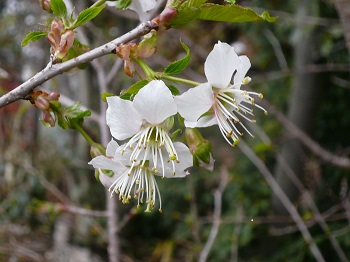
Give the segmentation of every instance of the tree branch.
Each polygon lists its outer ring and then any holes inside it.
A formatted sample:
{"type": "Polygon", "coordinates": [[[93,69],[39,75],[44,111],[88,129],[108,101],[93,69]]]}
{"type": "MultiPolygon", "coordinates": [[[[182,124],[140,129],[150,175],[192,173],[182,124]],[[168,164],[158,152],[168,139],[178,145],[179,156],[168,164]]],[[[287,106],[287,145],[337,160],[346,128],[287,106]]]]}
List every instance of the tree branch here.
{"type": "Polygon", "coordinates": [[[6,94],[0,97],[0,108],[1,108],[11,103],[21,99],[25,99],[36,87],[50,79],[58,75],[68,71],[79,65],[86,63],[95,59],[102,56],[109,54],[119,45],[130,41],[140,36],[142,36],[150,32],[156,25],[149,21],[139,25],[134,29],[110,42],[105,44],[66,62],[52,65],[50,62],[45,68],[30,79],[6,94]]]}
{"type": "Polygon", "coordinates": [[[312,237],[306,225],[302,219],[300,215],[292,203],[287,196],[283,191],[271,173],[266,166],[248,146],[244,141],[240,141],[238,145],[241,150],[250,160],[257,168],[270,186],[270,187],[280,200],[296,224],[299,230],[300,231],[309,247],[312,254],[317,261],[325,261],[320,251],[312,237]]]}

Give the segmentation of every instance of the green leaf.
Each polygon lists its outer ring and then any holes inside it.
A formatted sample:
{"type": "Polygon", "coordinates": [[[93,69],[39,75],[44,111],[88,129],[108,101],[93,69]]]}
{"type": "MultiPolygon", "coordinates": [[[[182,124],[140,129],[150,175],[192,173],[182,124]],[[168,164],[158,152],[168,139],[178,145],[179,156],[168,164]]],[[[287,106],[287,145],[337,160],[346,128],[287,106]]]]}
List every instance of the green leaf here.
{"type": "Polygon", "coordinates": [[[174,18],[169,21],[170,26],[174,28],[178,28],[183,26],[197,19],[198,19],[201,9],[198,7],[184,7],[185,5],[184,3],[178,10],[177,8],[178,13],[174,18]]]}
{"type": "Polygon", "coordinates": [[[30,32],[21,43],[22,47],[26,46],[28,43],[36,41],[42,38],[43,37],[47,36],[48,34],[47,32],[39,31],[33,31],[35,32],[30,32]]]}
{"type": "Polygon", "coordinates": [[[127,100],[130,100],[132,96],[137,94],[140,89],[149,83],[149,81],[147,80],[140,80],[140,81],[136,83],[129,87],[129,89],[121,93],[120,98],[127,100]]]}
{"type": "Polygon", "coordinates": [[[116,9],[120,10],[125,9],[131,4],[132,0],[119,0],[117,1],[116,2],[116,9]]]}
{"type": "Polygon", "coordinates": [[[180,95],[180,91],[174,86],[170,85],[167,84],[167,86],[171,92],[173,94],[171,95],[177,96],[175,95],[180,95]]]}
{"type": "Polygon", "coordinates": [[[67,9],[65,4],[63,0],[51,0],[50,2],[52,11],[55,15],[63,20],[65,20],[67,13],[67,9]]]}
{"type": "Polygon", "coordinates": [[[236,1],[234,0],[225,0],[225,2],[228,2],[230,4],[235,4],[236,1]]]}
{"type": "Polygon", "coordinates": [[[186,56],[181,59],[174,62],[173,62],[165,68],[164,73],[169,75],[173,74],[177,74],[184,70],[187,66],[189,62],[190,58],[190,51],[188,47],[181,41],[180,41],[182,46],[186,52],[186,56]]]}
{"type": "Polygon", "coordinates": [[[201,11],[197,19],[204,20],[223,22],[243,22],[260,21],[264,21],[273,22],[277,20],[277,17],[271,17],[267,11],[265,11],[260,15],[256,13],[256,12],[249,8],[245,8],[237,5],[226,5],[226,6],[214,4],[208,3],[210,4],[203,4],[201,11]]]}
{"type": "Polygon", "coordinates": [[[57,113],[58,120],[58,124],[61,128],[66,129],[74,128],[73,123],[73,121],[80,125],[84,122],[84,117],[88,116],[92,115],[91,114],[90,110],[81,110],[80,108],[80,104],[81,103],[77,102],[76,103],[63,109],[58,115],[57,113]]]}
{"type": "Polygon", "coordinates": [[[76,28],[82,25],[96,17],[104,8],[104,5],[101,6],[93,7],[91,7],[86,9],[81,12],[78,16],[73,25],[73,28],[76,28]]]}

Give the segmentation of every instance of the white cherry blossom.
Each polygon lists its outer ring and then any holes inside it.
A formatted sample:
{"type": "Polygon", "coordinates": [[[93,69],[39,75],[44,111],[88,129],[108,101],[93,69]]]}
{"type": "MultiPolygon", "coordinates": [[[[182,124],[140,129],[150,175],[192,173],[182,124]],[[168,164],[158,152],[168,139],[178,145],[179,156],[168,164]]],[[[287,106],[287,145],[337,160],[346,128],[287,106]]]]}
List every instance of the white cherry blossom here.
{"type": "Polygon", "coordinates": [[[248,56],[239,56],[235,53],[234,48],[227,44],[219,41],[209,54],[204,65],[204,69],[208,82],[199,85],[191,89],[179,96],[175,97],[179,113],[185,120],[185,125],[192,128],[197,127],[205,127],[214,125],[218,125],[221,132],[225,139],[230,145],[235,146],[239,141],[239,136],[244,135],[237,127],[239,124],[248,134],[252,135],[239,119],[243,118],[251,122],[255,122],[253,112],[252,105],[262,110],[266,113],[265,109],[255,103],[253,96],[257,96],[262,98],[262,94],[241,90],[241,85],[248,84],[251,79],[245,76],[251,65],[248,56]],[[234,82],[231,84],[232,76],[234,82]]]}
{"type": "Polygon", "coordinates": [[[116,96],[107,98],[108,107],[106,115],[107,124],[110,128],[111,133],[114,138],[118,140],[131,139],[123,145],[116,148],[115,142],[111,142],[107,148],[107,157],[99,156],[93,159],[90,163],[96,168],[111,170],[114,172],[114,178],[108,178],[104,174],[101,182],[108,186],[112,195],[115,191],[124,203],[128,203],[133,189],[134,197],[138,199],[138,204],[142,203],[145,197],[148,211],[155,205],[157,194],[160,202],[160,211],[161,209],[161,199],[155,176],[160,176],[170,178],[183,177],[190,174],[185,170],[193,165],[192,156],[187,146],[182,143],[178,142],[173,143],[168,133],[173,121],[172,116],[177,113],[177,107],[171,92],[163,82],[159,80],[154,80],[141,89],[135,97],[133,101],[124,100],[116,96]]]}

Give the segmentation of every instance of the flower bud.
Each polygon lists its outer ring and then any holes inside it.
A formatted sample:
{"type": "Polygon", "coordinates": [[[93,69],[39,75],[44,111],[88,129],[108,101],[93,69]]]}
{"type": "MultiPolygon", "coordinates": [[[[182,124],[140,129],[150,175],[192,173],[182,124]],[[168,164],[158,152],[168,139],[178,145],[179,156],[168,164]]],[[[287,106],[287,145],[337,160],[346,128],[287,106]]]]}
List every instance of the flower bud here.
{"type": "Polygon", "coordinates": [[[54,54],[58,59],[62,59],[65,57],[69,50],[72,46],[74,42],[75,35],[73,31],[71,30],[66,30],[61,36],[61,38],[58,46],[57,49],[54,54]]]}
{"type": "Polygon", "coordinates": [[[157,49],[156,45],[157,41],[157,32],[154,30],[151,31],[151,32],[144,36],[143,40],[141,41],[137,47],[137,56],[143,58],[147,58],[151,56],[155,53],[157,49]]]}
{"type": "Polygon", "coordinates": [[[58,101],[58,100],[60,96],[61,95],[57,92],[51,92],[47,97],[49,101],[58,101]]]}
{"type": "Polygon", "coordinates": [[[40,0],[40,4],[43,10],[48,11],[46,12],[52,13],[50,0],[40,0]]]}
{"type": "Polygon", "coordinates": [[[210,143],[208,140],[204,139],[198,130],[194,128],[186,128],[185,133],[186,140],[189,147],[191,153],[194,157],[194,164],[198,166],[206,169],[210,171],[212,171],[214,166],[214,160],[212,155],[212,151],[210,143]]]}
{"type": "Polygon", "coordinates": [[[166,29],[170,28],[170,24],[169,21],[173,18],[175,18],[178,13],[176,8],[172,6],[167,6],[162,12],[161,14],[160,14],[152,20],[152,22],[157,24],[161,29],[166,29]]]}
{"type": "Polygon", "coordinates": [[[50,124],[51,127],[54,127],[55,125],[55,120],[49,112],[50,111],[43,111],[43,121],[49,124],[50,124]]]}
{"type": "Polygon", "coordinates": [[[34,103],[37,108],[41,110],[45,111],[50,109],[50,103],[48,99],[42,96],[38,96],[35,100],[34,103]]]}
{"type": "Polygon", "coordinates": [[[106,152],[106,151],[105,147],[98,143],[93,143],[91,146],[90,150],[90,154],[92,158],[94,158],[101,155],[105,156],[106,152]]]}
{"type": "Polygon", "coordinates": [[[60,43],[61,35],[64,31],[64,28],[62,22],[59,20],[53,20],[51,24],[50,31],[48,35],[48,40],[50,43],[52,47],[53,51],[55,51],[59,44],[60,43]]]}

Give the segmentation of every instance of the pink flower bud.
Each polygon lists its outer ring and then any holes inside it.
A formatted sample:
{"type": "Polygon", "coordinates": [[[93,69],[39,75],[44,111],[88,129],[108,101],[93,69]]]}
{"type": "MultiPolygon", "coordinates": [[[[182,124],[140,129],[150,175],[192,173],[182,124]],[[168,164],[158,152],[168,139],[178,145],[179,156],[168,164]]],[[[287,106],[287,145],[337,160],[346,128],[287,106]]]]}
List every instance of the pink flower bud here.
{"type": "Polygon", "coordinates": [[[43,10],[44,10],[51,13],[52,12],[51,7],[51,5],[50,0],[40,0],[40,4],[43,10]]]}
{"type": "Polygon", "coordinates": [[[47,111],[43,111],[43,121],[49,124],[50,124],[51,127],[54,127],[55,125],[55,121],[51,114],[47,111]]]}
{"type": "Polygon", "coordinates": [[[47,97],[49,101],[58,101],[58,100],[60,96],[61,95],[57,92],[51,92],[47,97]]]}
{"type": "Polygon", "coordinates": [[[35,100],[34,102],[36,107],[40,109],[41,110],[45,111],[50,109],[50,103],[47,98],[46,98],[42,96],[38,96],[35,100]]]}
{"type": "Polygon", "coordinates": [[[71,30],[66,30],[61,36],[61,38],[58,46],[57,49],[54,54],[56,55],[54,56],[60,59],[64,58],[73,44],[75,36],[73,31],[71,30]]]}

